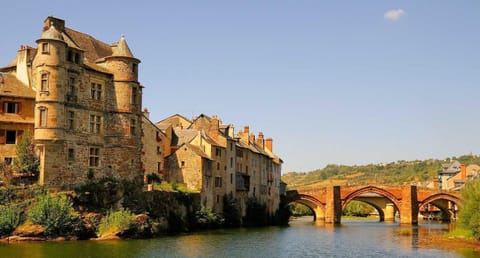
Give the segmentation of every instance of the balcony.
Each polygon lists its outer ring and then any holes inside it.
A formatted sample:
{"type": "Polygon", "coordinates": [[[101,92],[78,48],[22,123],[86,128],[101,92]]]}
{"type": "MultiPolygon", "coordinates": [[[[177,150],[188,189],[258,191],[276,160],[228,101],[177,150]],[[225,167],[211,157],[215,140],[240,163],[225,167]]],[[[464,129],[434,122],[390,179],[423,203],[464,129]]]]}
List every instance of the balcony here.
{"type": "Polygon", "coordinates": [[[248,192],[250,188],[250,176],[247,174],[240,172],[236,172],[236,190],[239,191],[246,191],[248,192]]]}
{"type": "Polygon", "coordinates": [[[77,103],[78,99],[79,98],[75,95],[71,94],[67,94],[66,97],[66,102],[75,103],[77,103]]]}

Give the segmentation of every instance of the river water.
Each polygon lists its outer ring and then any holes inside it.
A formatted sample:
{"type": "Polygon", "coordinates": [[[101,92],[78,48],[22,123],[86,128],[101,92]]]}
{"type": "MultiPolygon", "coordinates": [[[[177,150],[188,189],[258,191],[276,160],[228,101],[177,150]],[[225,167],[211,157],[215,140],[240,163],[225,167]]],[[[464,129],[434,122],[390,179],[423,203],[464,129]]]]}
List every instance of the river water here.
{"type": "Polygon", "coordinates": [[[429,234],[440,234],[448,231],[448,224],[423,223],[415,227],[402,227],[395,223],[382,223],[375,221],[343,221],[341,226],[327,226],[314,223],[310,217],[292,220],[289,227],[273,227],[246,229],[235,229],[215,230],[184,235],[163,237],[145,240],[105,241],[83,241],[0,244],[0,257],[28,257],[32,258],[75,257],[480,257],[480,253],[468,249],[446,250],[430,245],[422,246],[421,239],[429,234]]]}

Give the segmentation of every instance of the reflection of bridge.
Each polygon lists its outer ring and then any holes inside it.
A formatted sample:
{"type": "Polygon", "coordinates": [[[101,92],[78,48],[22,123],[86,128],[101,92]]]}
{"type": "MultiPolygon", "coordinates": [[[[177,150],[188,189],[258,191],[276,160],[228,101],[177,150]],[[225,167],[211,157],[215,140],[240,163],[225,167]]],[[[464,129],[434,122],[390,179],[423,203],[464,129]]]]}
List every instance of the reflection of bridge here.
{"type": "Polygon", "coordinates": [[[361,201],[370,204],[378,211],[381,221],[394,221],[395,213],[399,212],[401,224],[417,224],[418,220],[419,210],[422,210],[431,205],[435,206],[442,211],[445,219],[450,219],[455,217],[455,213],[458,206],[461,202],[458,193],[449,191],[444,191],[413,186],[370,186],[349,186],[344,187],[336,186],[321,188],[311,191],[287,191],[287,198],[288,202],[297,202],[305,205],[311,209],[314,213],[316,220],[323,220],[327,223],[339,224],[341,221],[341,214],[347,203],[353,200],[361,201]]]}

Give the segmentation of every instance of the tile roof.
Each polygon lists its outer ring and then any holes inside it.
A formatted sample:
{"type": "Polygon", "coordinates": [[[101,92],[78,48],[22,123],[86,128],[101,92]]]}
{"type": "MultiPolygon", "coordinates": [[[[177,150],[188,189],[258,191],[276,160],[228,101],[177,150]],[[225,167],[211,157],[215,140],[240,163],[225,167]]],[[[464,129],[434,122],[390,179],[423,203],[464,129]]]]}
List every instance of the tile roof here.
{"type": "Polygon", "coordinates": [[[113,52],[111,46],[108,44],[98,40],[87,34],[80,32],[74,30],[66,27],[65,30],[65,34],[70,38],[65,41],[69,41],[71,45],[68,46],[79,48],[85,51],[84,55],[86,59],[90,61],[90,62],[94,62],[99,59],[104,57],[111,56],[113,52]]]}
{"type": "Polygon", "coordinates": [[[172,145],[178,145],[176,146],[182,145],[182,144],[191,142],[198,134],[198,131],[190,129],[174,129],[174,132],[176,136],[173,140],[172,138],[172,145]]]}
{"type": "Polygon", "coordinates": [[[0,84],[0,96],[10,96],[15,97],[32,98],[34,99],[36,95],[36,92],[32,89],[27,86],[17,79],[15,75],[6,73],[0,73],[4,80],[4,84],[0,84]]]}
{"type": "Polygon", "coordinates": [[[117,43],[113,45],[114,49],[112,55],[112,56],[125,57],[134,58],[134,57],[130,49],[127,44],[124,36],[122,36],[118,43],[117,43]]]}

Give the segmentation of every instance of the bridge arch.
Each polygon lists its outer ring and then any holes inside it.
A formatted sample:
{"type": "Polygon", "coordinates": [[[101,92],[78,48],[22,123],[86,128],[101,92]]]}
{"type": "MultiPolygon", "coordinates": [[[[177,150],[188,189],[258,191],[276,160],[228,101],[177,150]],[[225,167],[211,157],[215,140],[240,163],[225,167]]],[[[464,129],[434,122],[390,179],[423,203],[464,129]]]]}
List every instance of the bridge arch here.
{"type": "Polygon", "coordinates": [[[380,187],[374,186],[367,186],[354,190],[346,195],[342,200],[342,213],[345,208],[347,204],[353,200],[361,201],[370,205],[378,211],[379,217],[379,221],[395,221],[395,213],[397,210],[400,214],[400,200],[391,192],[387,190],[380,187]],[[376,203],[368,200],[370,198],[362,198],[362,195],[372,193],[373,193],[387,199],[389,201],[383,201],[383,204],[376,203]],[[393,205],[392,209],[388,207],[390,201],[393,205]]]}
{"type": "Polygon", "coordinates": [[[369,193],[373,193],[378,194],[386,198],[392,202],[398,211],[400,206],[400,202],[394,194],[386,190],[379,187],[373,186],[366,186],[353,191],[345,196],[343,199],[342,204],[342,210],[344,209],[347,203],[363,194],[369,193]]]}
{"type": "Polygon", "coordinates": [[[304,194],[296,194],[296,196],[288,201],[288,203],[296,202],[304,205],[309,208],[312,212],[314,217],[314,221],[319,220],[324,220],[325,216],[325,204],[316,198],[310,195],[304,194]]]}
{"type": "Polygon", "coordinates": [[[450,220],[455,219],[456,215],[457,208],[462,204],[460,198],[454,195],[446,193],[438,193],[432,195],[428,197],[424,200],[419,203],[419,212],[424,209],[428,207],[427,205],[431,204],[436,207],[442,211],[443,215],[442,220],[450,220]]]}

